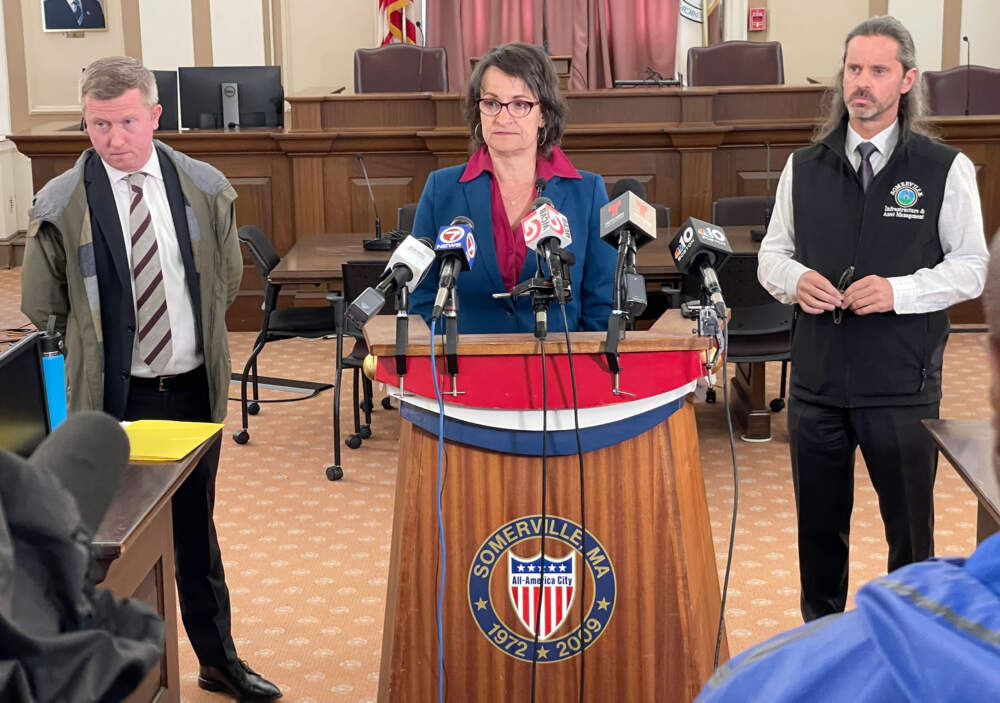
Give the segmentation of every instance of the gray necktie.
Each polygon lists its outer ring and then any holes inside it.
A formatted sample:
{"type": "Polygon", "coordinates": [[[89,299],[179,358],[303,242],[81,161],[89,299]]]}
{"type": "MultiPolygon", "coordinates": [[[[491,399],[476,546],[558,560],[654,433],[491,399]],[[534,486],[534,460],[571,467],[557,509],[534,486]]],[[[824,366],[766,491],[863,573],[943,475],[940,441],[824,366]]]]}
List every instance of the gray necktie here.
{"type": "Polygon", "coordinates": [[[75,0],[73,4],[73,11],[77,21],[78,25],[82,25],[84,17],[84,14],[82,8],[82,0],[75,0]]]}
{"type": "Polygon", "coordinates": [[[132,269],[136,299],[138,348],[143,361],[156,373],[161,373],[172,355],[172,336],[165,295],[162,272],[155,231],[143,191],[146,174],[138,172],[128,176],[131,197],[129,221],[131,233],[132,269]]]}
{"type": "Polygon", "coordinates": [[[862,142],[856,148],[862,157],[858,172],[860,176],[863,189],[866,193],[874,176],[873,169],[870,160],[871,155],[877,151],[877,147],[872,142],[862,142]]]}

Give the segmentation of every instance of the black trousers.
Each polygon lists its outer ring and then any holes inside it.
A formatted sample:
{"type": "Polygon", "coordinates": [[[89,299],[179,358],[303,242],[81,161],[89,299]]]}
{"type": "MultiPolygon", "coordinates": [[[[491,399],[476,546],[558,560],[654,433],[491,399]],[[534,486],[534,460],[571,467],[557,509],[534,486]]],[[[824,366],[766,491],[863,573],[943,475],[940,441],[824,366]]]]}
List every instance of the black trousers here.
{"type": "MultiPolygon", "coordinates": [[[[238,660],[231,634],[231,617],[230,600],[213,518],[216,480],[221,444],[221,437],[209,449],[173,497],[172,510],[176,579],[183,623],[189,639],[201,665],[219,666],[238,660]]],[[[157,381],[133,378],[130,383],[125,420],[156,419],[195,421],[210,421],[211,415],[206,372],[203,366],[187,374],[167,379],[161,391],[157,381]]]]}
{"type": "Polygon", "coordinates": [[[797,515],[802,615],[808,621],[846,609],[850,520],[853,507],[855,449],[860,446],[879,504],[889,548],[887,568],[890,572],[907,564],[933,556],[933,488],[937,465],[937,450],[929,433],[919,424],[921,419],[938,417],[939,403],[915,406],[859,408],[836,408],[813,404],[791,396],[788,407],[788,427],[797,515]]]}

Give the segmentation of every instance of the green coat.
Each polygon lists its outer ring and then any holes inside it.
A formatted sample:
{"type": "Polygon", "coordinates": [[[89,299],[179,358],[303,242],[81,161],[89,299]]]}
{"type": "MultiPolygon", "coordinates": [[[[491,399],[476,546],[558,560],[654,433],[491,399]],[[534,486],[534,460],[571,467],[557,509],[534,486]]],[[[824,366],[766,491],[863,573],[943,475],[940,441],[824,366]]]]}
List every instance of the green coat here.
{"type": "MultiPolygon", "coordinates": [[[[67,380],[70,410],[104,409],[104,356],[100,300],[94,262],[91,222],[83,176],[86,161],[93,149],[83,153],[72,168],[48,182],[36,195],[30,219],[22,273],[22,310],[37,327],[44,328],[50,314],[56,314],[57,328],[65,337],[67,380]]],[[[155,145],[175,166],[183,193],[189,204],[189,229],[196,224],[200,235],[192,238],[192,250],[201,293],[201,337],[208,380],[212,419],[220,423],[225,418],[231,369],[225,313],[239,291],[243,267],[235,216],[235,190],[218,170],[155,141],[155,145]]]]}

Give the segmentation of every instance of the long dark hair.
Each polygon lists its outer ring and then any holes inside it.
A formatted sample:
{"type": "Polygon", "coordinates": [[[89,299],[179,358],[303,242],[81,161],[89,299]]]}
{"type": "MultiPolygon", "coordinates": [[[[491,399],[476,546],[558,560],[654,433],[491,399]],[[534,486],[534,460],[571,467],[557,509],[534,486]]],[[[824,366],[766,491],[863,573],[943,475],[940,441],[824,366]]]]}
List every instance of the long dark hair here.
{"type": "MultiPolygon", "coordinates": [[[[818,142],[837,129],[847,112],[844,101],[843,86],[844,67],[848,43],[857,36],[885,36],[897,42],[898,46],[897,58],[902,65],[904,74],[912,68],[916,68],[915,47],[912,37],[904,25],[891,15],[872,17],[860,23],[847,35],[844,45],[844,53],[837,76],[825,94],[821,113],[822,119],[813,136],[813,141],[818,142]]],[[[922,78],[918,75],[910,90],[900,96],[899,109],[905,128],[934,138],[935,132],[927,118],[926,101],[922,78]]]]}
{"type": "Polygon", "coordinates": [[[521,79],[538,100],[545,122],[538,143],[538,150],[546,157],[550,157],[553,147],[560,143],[565,130],[566,104],[558,88],[558,79],[551,61],[541,48],[533,45],[514,42],[493,48],[477,63],[468,82],[465,109],[472,141],[472,151],[476,150],[484,143],[481,134],[481,118],[478,102],[481,96],[482,78],[487,69],[494,66],[506,74],[521,79]]]}

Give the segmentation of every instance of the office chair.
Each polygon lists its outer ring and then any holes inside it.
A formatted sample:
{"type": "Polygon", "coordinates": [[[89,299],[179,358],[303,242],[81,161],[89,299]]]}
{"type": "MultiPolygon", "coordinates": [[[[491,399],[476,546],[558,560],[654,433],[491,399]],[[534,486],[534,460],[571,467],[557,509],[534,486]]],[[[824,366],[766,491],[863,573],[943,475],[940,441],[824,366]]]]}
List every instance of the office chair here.
{"type": "Polygon", "coordinates": [[[331,387],[329,384],[316,386],[310,395],[302,397],[264,400],[259,398],[257,359],[266,344],[283,339],[302,338],[314,339],[336,334],[336,317],[333,307],[299,307],[276,309],[281,285],[270,283],[268,275],[281,260],[264,233],[255,225],[244,225],[238,229],[238,238],[245,246],[264,284],[263,324],[241,374],[241,391],[240,396],[242,419],[242,427],[233,434],[234,441],[242,445],[249,441],[248,421],[249,415],[256,415],[260,410],[260,403],[275,402],[289,402],[308,399],[331,387]],[[248,380],[252,382],[252,399],[248,400],[247,393],[248,380]]]}
{"type": "Polygon", "coordinates": [[[926,71],[921,73],[926,89],[930,114],[941,115],[964,115],[967,106],[969,115],[992,114],[1000,114],[1000,69],[973,65],[958,67],[941,71],[926,71]]]}
{"type": "Polygon", "coordinates": [[[444,92],[448,91],[446,50],[442,47],[426,47],[409,44],[390,44],[382,47],[355,50],[354,87],[356,93],[389,92],[444,92]]]}
{"type": "Polygon", "coordinates": [[[712,222],[721,227],[743,225],[756,226],[764,226],[769,218],[769,214],[773,209],[775,200],[774,196],[737,196],[721,198],[713,202],[713,211],[712,222]]]}
{"type": "MultiPolygon", "coordinates": [[[[353,369],[353,408],[354,432],[346,437],[345,444],[352,449],[360,448],[363,440],[371,437],[371,413],[374,407],[373,400],[373,383],[362,372],[364,361],[368,354],[368,349],[362,333],[348,333],[354,341],[353,350],[341,357],[341,366],[353,369]],[[365,422],[361,425],[360,412],[364,412],[365,422]]],[[[367,288],[376,285],[386,265],[384,261],[359,260],[342,263],[343,291],[344,304],[348,305],[367,288]]],[[[387,301],[380,314],[394,314],[396,309],[392,301],[387,301]]],[[[339,403],[334,409],[334,423],[339,435],[340,419],[339,403]]],[[[337,395],[342,381],[339,369],[335,382],[338,388],[337,395]]],[[[383,409],[391,408],[388,397],[382,400],[383,409]]],[[[338,337],[343,338],[344,334],[343,325],[338,325],[338,337]]]]}
{"type": "Polygon", "coordinates": [[[706,47],[693,47],[688,49],[687,60],[688,86],[754,85],[767,84],[784,84],[782,51],[780,42],[728,41],[706,47]]]}
{"type": "Polygon", "coordinates": [[[397,209],[397,230],[408,233],[412,233],[413,224],[415,219],[415,215],[417,208],[417,203],[407,203],[397,209]]]}
{"type": "MultiPolygon", "coordinates": [[[[730,309],[728,362],[747,363],[761,361],[782,361],[779,396],[769,402],[772,412],[779,412],[784,408],[787,388],[787,371],[790,358],[794,306],[782,304],[771,296],[760,284],[757,278],[757,255],[733,254],[717,273],[724,298],[730,309]]],[[[774,198],[770,196],[742,196],[719,199],[713,203],[713,222],[721,227],[730,226],[764,224],[765,208],[773,207],[774,198]]],[[[683,296],[690,299],[699,297],[700,281],[690,276],[684,280],[683,296]]]]}

